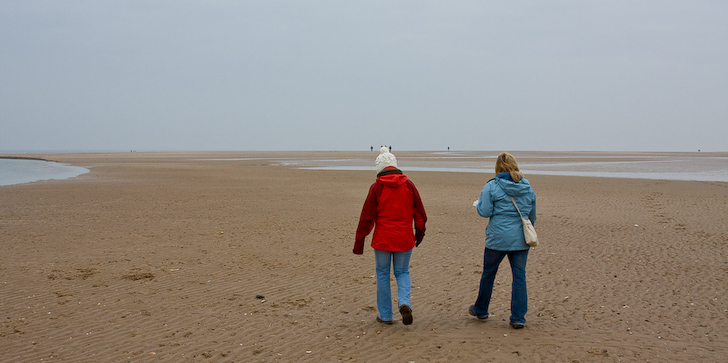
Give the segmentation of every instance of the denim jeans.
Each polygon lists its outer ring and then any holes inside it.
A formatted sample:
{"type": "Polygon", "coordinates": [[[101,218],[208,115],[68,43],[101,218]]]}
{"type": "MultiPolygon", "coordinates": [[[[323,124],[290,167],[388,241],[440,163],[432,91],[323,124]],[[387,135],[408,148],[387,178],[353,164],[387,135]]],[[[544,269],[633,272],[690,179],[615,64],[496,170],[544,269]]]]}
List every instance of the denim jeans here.
{"type": "Polygon", "coordinates": [[[374,249],[376,275],[377,297],[377,305],[379,313],[379,319],[387,321],[391,321],[393,317],[390,278],[390,266],[393,266],[393,270],[397,285],[397,297],[399,306],[404,305],[410,306],[411,281],[409,271],[409,264],[412,250],[399,252],[383,251],[374,249]]]}
{"type": "Polygon", "coordinates": [[[477,315],[484,315],[489,314],[489,308],[494,282],[499,266],[503,259],[507,256],[509,260],[513,277],[511,297],[511,310],[510,323],[516,323],[525,324],[525,315],[527,310],[526,264],[529,250],[515,251],[497,251],[486,248],[484,254],[484,263],[483,272],[481,278],[479,291],[474,310],[477,315]]]}

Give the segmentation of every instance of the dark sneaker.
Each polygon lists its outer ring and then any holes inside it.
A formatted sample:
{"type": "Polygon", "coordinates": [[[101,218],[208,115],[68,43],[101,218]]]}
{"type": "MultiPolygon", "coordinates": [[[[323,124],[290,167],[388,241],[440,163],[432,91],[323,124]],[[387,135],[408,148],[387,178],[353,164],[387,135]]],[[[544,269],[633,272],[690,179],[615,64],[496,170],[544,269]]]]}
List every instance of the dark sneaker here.
{"type": "Polygon", "coordinates": [[[510,322],[510,326],[514,329],[523,329],[525,326],[525,324],[521,323],[516,323],[510,322]]]}
{"type": "Polygon", "coordinates": [[[378,316],[377,315],[376,321],[383,324],[392,325],[393,323],[393,321],[391,320],[383,320],[378,316]]]}
{"type": "Polygon", "coordinates": [[[407,305],[404,305],[400,306],[399,310],[402,316],[402,320],[404,325],[408,325],[412,324],[413,320],[412,312],[411,308],[407,305]]]}
{"type": "Polygon", "coordinates": [[[488,319],[489,315],[490,314],[478,315],[476,314],[474,308],[475,310],[475,306],[473,305],[471,305],[468,310],[469,314],[476,317],[476,318],[480,320],[484,320],[488,319]]]}

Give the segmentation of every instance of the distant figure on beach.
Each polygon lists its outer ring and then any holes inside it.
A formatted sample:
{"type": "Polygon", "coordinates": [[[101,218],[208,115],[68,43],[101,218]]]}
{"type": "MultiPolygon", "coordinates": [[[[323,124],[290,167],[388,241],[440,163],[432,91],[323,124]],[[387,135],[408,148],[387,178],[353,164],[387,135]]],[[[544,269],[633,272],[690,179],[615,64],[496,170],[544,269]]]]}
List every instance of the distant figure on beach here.
{"type": "Polygon", "coordinates": [[[495,168],[496,177],[487,182],[482,190],[479,198],[474,204],[479,215],[490,219],[485,230],[486,234],[483,269],[476,303],[468,308],[469,314],[483,321],[489,317],[489,308],[494,282],[500,264],[507,255],[512,271],[512,282],[510,326],[516,329],[525,327],[527,306],[526,266],[529,248],[525,241],[521,218],[513,203],[517,204],[523,217],[529,219],[535,226],[536,218],[536,197],[528,181],[519,170],[516,160],[511,154],[503,152],[497,157],[495,168]]]}
{"type": "Polygon", "coordinates": [[[427,216],[418,191],[413,182],[407,178],[397,166],[396,157],[388,151],[387,147],[382,146],[375,162],[377,173],[376,181],[371,185],[361,213],[354,244],[353,254],[363,255],[365,237],[374,229],[371,245],[374,250],[375,261],[377,302],[378,312],[377,321],[384,324],[393,324],[393,316],[390,277],[390,270],[392,266],[397,285],[397,296],[399,311],[405,325],[412,324],[413,320],[410,298],[411,290],[411,280],[409,272],[409,264],[413,248],[420,245],[425,235],[427,216]]]}
{"type": "Polygon", "coordinates": [[[373,146],[370,146],[370,151],[373,151],[373,146]]]}
{"type": "Polygon", "coordinates": [[[391,144],[389,147],[389,151],[391,154],[392,149],[391,144]]]}

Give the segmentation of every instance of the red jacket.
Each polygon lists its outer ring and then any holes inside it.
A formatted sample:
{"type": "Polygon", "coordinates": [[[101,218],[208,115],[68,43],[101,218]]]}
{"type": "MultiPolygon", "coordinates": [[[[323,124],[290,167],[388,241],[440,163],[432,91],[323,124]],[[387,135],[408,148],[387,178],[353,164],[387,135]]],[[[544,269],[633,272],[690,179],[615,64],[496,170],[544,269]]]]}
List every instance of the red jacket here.
{"type": "Polygon", "coordinates": [[[374,249],[388,251],[407,251],[415,247],[415,240],[421,241],[424,235],[427,216],[418,191],[413,183],[400,171],[392,167],[384,169],[391,174],[379,176],[371,186],[362,210],[357,230],[353,253],[362,255],[365,238],[375,226],[371,245],[374,249]],[[417,233],[416,237],[413,229],[413,222],[417,233]]]}

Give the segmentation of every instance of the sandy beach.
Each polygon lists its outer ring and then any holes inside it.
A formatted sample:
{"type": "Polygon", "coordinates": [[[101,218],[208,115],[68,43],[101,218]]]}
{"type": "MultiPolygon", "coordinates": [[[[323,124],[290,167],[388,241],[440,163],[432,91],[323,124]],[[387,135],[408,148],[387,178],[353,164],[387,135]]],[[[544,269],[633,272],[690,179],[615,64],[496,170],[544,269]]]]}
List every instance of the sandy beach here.
{"type": "Polygon", "coordinates": [[[148,153],[46,154],[34,156],[88,168],[90,172],[72,179],[0,186],[0,362],[303,362],[725,362],[728,348],[728,183],[527,175],[537,195],[540,246],[530,251],[528,266],[529,311],[525,330],[509,328],[510,272],[507,262],[501,264],[488,321],[478,321],[466,313],[477,295],[487,220],[478,216],[471,204],[492,174],[492,165],[484,165],[484,173],[412,172],[402,160],[399,166],[419,189],[429,217],[425,240],[413,253],[411,265],[414,324],[377,324],[373,252],[367,243],[363,257],[351,254],[359,214],[370,184],[375,180],[372,152],[317,152],[287,153],[310,158],[331,158],[343,155],[371,159],[372,171],[303,170],[270,162],[267,158],[285,156],[285,152],[241,152],[237,153],[148,153]]]}

